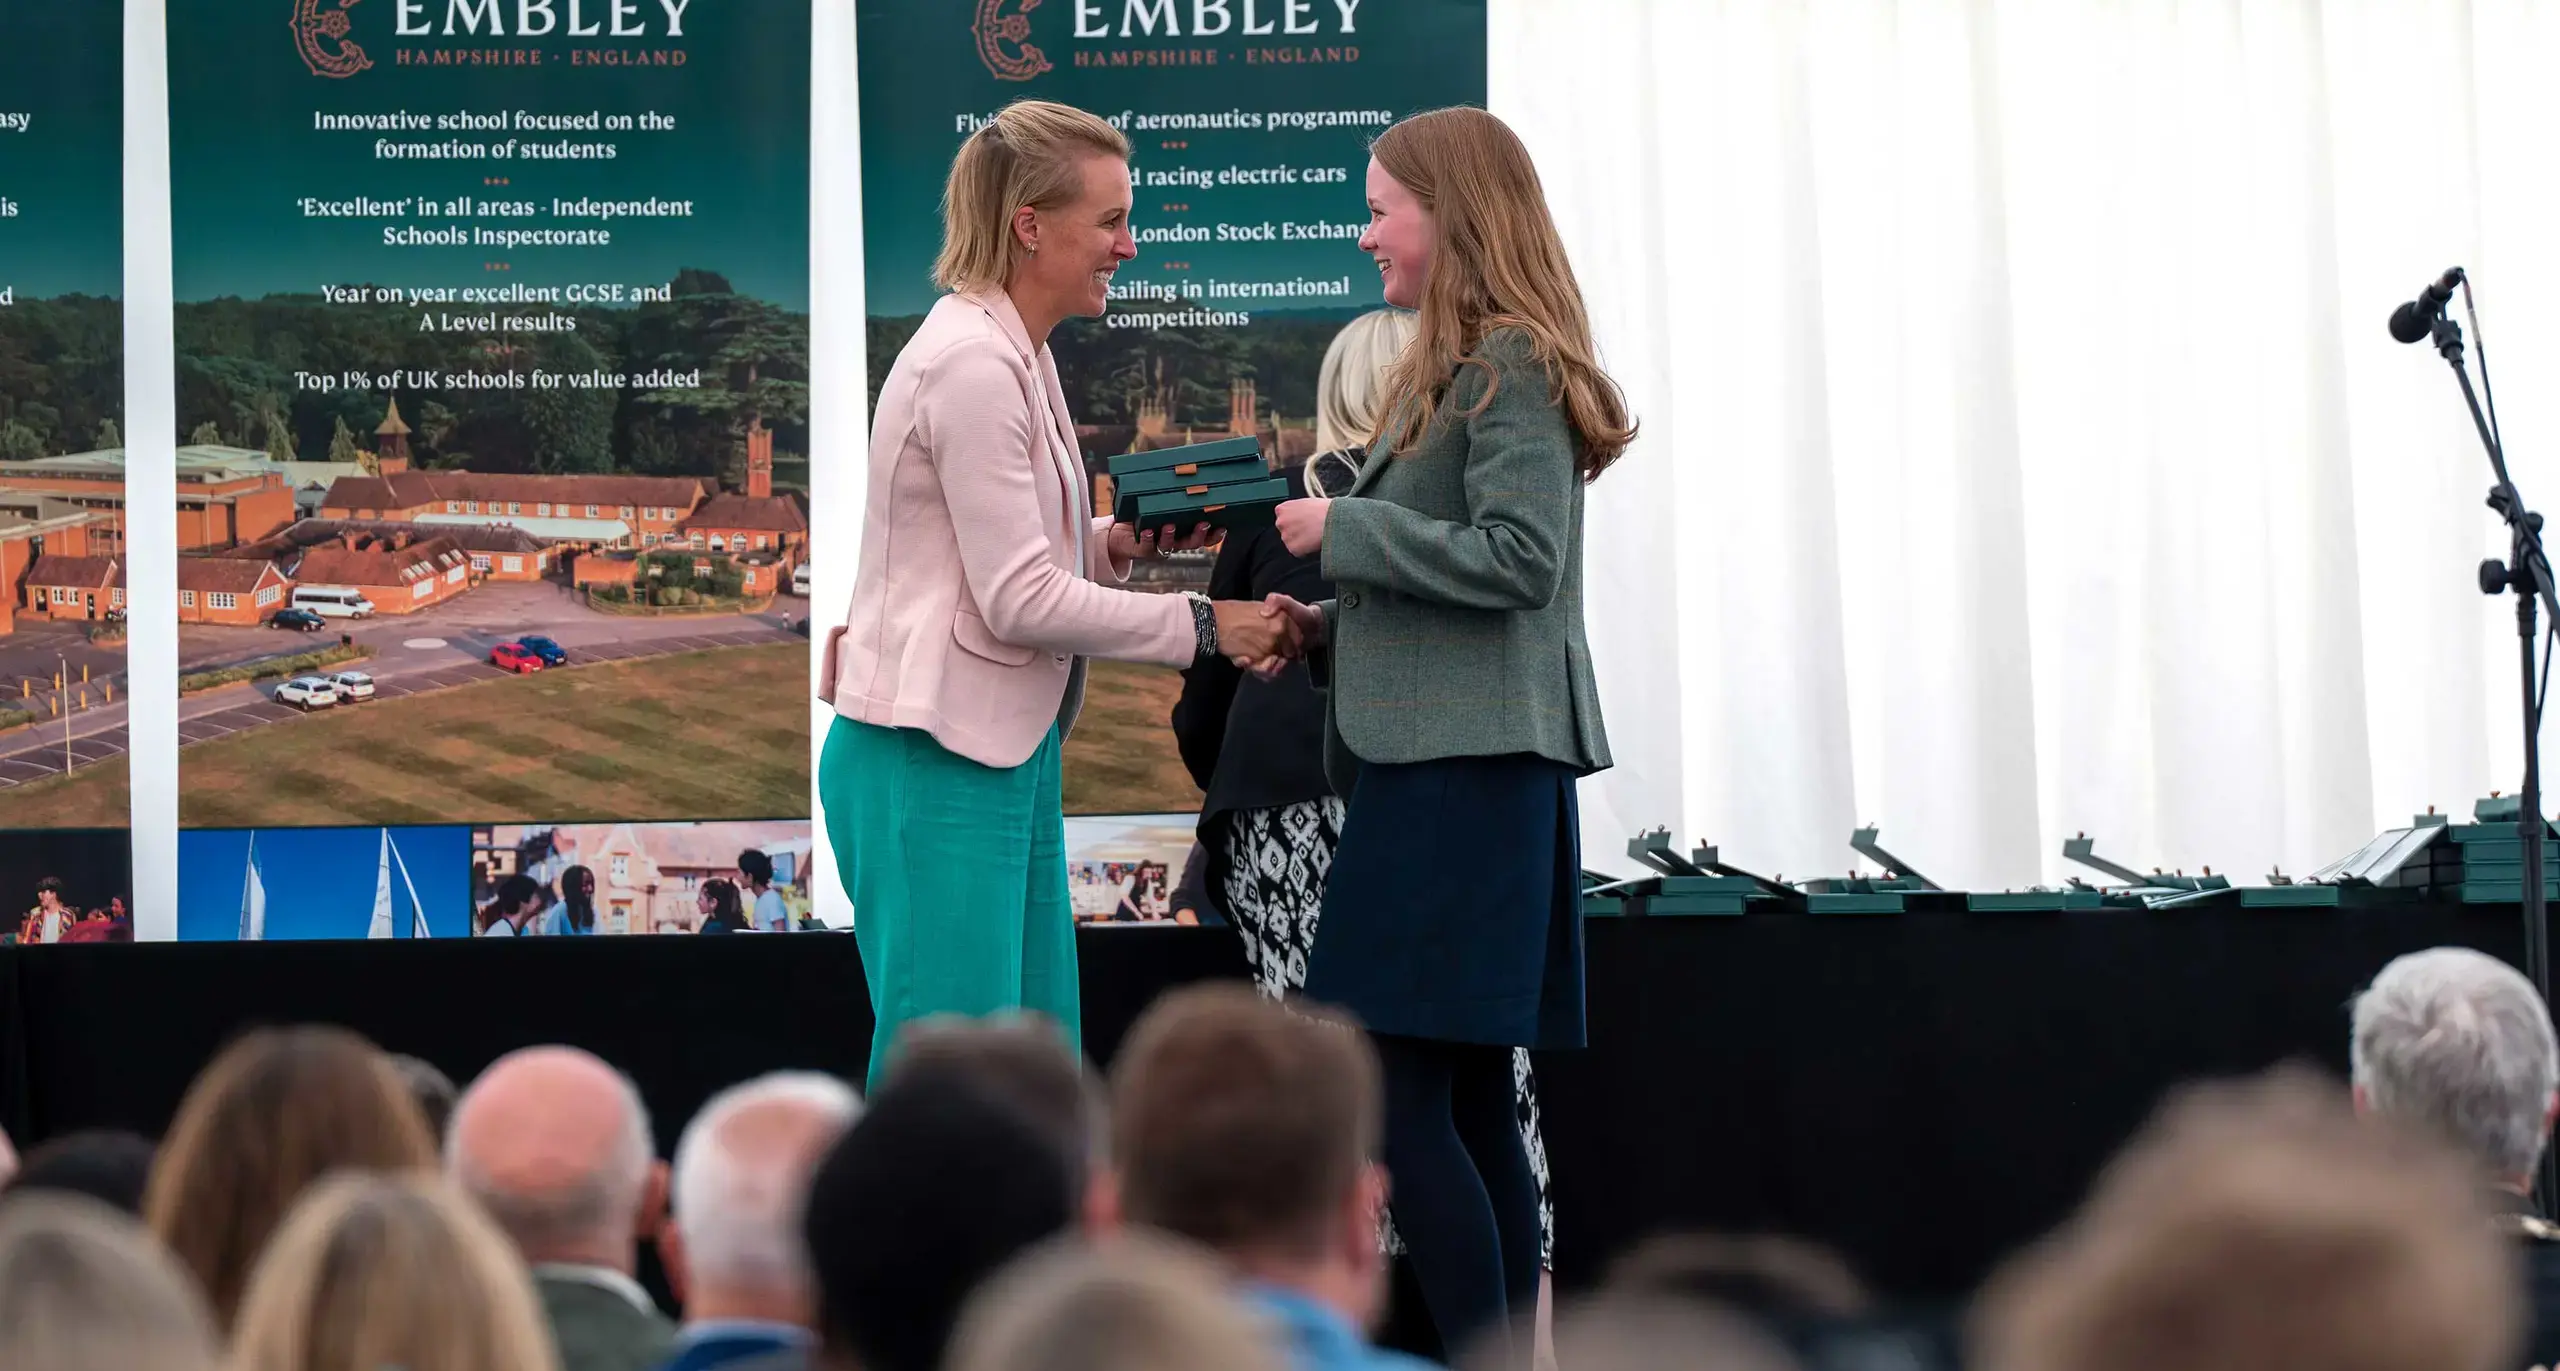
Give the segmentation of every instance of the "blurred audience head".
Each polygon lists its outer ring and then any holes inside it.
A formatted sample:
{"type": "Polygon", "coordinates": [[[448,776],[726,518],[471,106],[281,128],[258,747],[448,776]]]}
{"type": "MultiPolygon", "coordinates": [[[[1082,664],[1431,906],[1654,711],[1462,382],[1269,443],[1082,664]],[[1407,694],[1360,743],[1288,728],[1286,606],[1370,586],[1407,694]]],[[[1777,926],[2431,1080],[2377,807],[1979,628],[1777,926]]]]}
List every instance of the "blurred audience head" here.
{"type": "Polygon", "coordinates": [[[293,1211],[256,1267],[236,1319],[232,1371],[558,1371],[552,1339],[527,1271],[489,1219],[458,1191],[430,1174],[338,1176],[313,1188],[293,1211]]]}
{"type": "Polygon", "coordinates": [[[1076,1214],[1072,1167],[1055,1134],[1020,1109],[968,1079],[934,1071],[885,1082],[814,1173],[801,1226],[817,1285],[820,1358],[835,1371],[936,1371],[963,1302],[989,1275],[1028,1248],[1070,1229],[1076,1214]]]}
{"type": "Polygon", "coordinates": [[[859,1113],[859,1098],[851,1088],[830,1076],[785,1071],[751,1080],[714,1096],[687,1126],[676,1151],[673,1172],[673,1224],[660,1243],[671,1283],[690,1320],[751,1319],[806,1325],[814,1320],[814,1294],[799,1226],[810,1177],[819,1161],[859,1113]]]}
{"type": "Polygon", "coordinates": [[[112,1130],[87,1130],[55,1138],[29,1152],[17,1175],[1,1193],[11,1196],[43,1192],[75,1194],[100,1202],[129,1215],[139,1216],[155,1156],[154,1144],[137,1134],[112,1130]]]}
{"type": "Polygon", "coordinates": [[[446,1150],[446,1172],[464,1191],[483,1206],[529,1264],[581,1265],[631,1273],[637,1265],[637,1242],[655,1234],[664,1210],[667,1170],[656,1158],[649,1117],[636,1087],[624,1074],[587,1052],[562,1045],[522,1049],[500,1058],[475,1079],[456,1103],[446,1150]]]}
{"type": "Polygon", "coordinates": [[[2354,1097],[2359,1108],[2433,1133],[2466,1152],[2496,1183],[2528,1191],[2560,1105],[2560,1054],[2548,1008],[2527,978],[2506,963],[2468,948],[2441,947],[2402,956],[2388,964],[2354,1002],[2351,1056],[2354,1097]]]}
{"type": "Polygon", "coordinates": [[[1378,1236],[1386,1183],[1373,1158],[1381,1137],[1380,1067],[1365,1035],[1342,1023],[1317,1020],[1265,1000],[1243,984],[1214,984],[1173,991],[1156,1002],[1135,1026],[1114,1064],[1114,1154],[1119,1170],[1119,1201],[1126,1220],[1204,1244],[1249,1278],[1298,1290],[1365,1328],[1382,1312],[1385,1277],[1378,1236]]]}
{"type": "Polygon", "coordinates": [[[2340,1090],[2308,1073],[2286,1070],[2247,1082],[2201,1086],[2181,1093],[2107,1170],[2078,1216],[1994,1277],[1975,1310],[1968,1363],[1982,1371],[2308,1371],[2510,1371],[2520,1363],[2523,1304],[2512,1254],[2487,1217],[2474,1172],[2439,1141],[2383,1121],[2357,1121],[2340,1090]]]}
{"type": "Polygon", "coordinates": [[[1385,375],[1418,330],[1415,315],[1399,309],[1378,309],[1354,318],[1334,336],[1323,355],[1318,375],[1316,409],[1316,450],[1320,453],[1367,448],[1376,430],[1385,375]]]}
{"type": "Polygon", "coordinates": [[[20,1159],[5,1129],[0,1129],[0,1186],[6,1186],[15,1174],[20,1164],[20,1159]]]}
{"type": "MultiPolygon", "coordinates": [[[[1801,1363],[1774,1337],[1737,1312],[1668,1293],[1612,1291],[1566,1306],[1555,1316],[1554,1365],[1574,1371],[1797,1371],[1801,1363]]],[[[1514,1364],[1507,1348],[1521,1344],[1489,1339],[1455,1363],[1464,1371],[1505,1371],[1514,1364]]]]}
{"type": "Polygon", "coordinates": [[[211,1318],[194,1283],[140,1225],[122,1213],[78,1196],[14,1192],[0,1208],[0,1366],[15,1371],[211,1371],[219,1362],[219,1346],[211,1318]]]}
{"type": "Polygon", "coordinates": [[[1209,1259],[1169,1241],[1132,1234],[1098,1246],[1067,1243],[1048,1244],[1000,1273],[971,1298],[953,1340],[949,1371],[1285,1371],[1287,1364],[1268,1327],[1231,1296],[1224,1273],[1209,1259]]]}
{"type": "Polygon", "coordinates": [[[1855,1317],[1868,1311],[1871,1299],[1858,1277],[1837,1254],[1810,1242],[1781,1236],[1696,1233],[1657,1238],[1644,1243],[1611,1264],[1602,1284],[1611,1292],[1682,1297],[1725,1306],[1750,1316],[1780,1319],[1855,1317]]]}
{"type": "Polygon", "coordinates": [[[417,1104],[428,1127],[430,1136],[441,1148],[457,1097],[457,1090],[451,1079],[436,1066],[419,1058],[403,1054],[394,1054],[389,1058],[417,1104]]]}
{"type": "Polygon", "coordinates": [[[1108,1106],[1102,1085],[1054,1023],[1033,1013],[1008,1012],[982,1018],[951,1014],[930,1016],[901,1033],[882,1083],[928,1076],[965,1080],[1010,1105],[1049,1134],[1072,1164],[1071,1178],[1081,1203],[1090,1178],[1108,1166],[1108,1106]]]}
{"type": "Polygon", "coordinates": [[[362,1038],[339,1028],[309,1026],[252,1031],[229,1046],[193,1081],[159,1150],[144,1197],[144,1213],[153,1231],[200,1283],[218,1323],[227,1329],[250,1269],[275,1227],[308,1187],[331,1172],[350,1169],[393,1171],[434,1166],[435,1150],[416,1106],[388,1059],[362,1038]]]}

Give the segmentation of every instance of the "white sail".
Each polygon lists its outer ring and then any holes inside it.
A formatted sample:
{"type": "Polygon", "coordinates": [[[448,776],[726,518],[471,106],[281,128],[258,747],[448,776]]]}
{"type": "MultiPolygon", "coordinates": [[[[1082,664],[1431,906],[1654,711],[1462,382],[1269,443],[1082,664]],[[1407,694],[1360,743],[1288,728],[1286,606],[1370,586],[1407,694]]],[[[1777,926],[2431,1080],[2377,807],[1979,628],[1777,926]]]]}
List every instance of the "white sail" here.
{"type": "Polygon", "coordinates": [[[390,867],[392,851],[387,827],[380,831],[377,881],[371,921],[367,937],[371,939],[387,939],[395,936],[390,878],[390,867]]]}
{"type": "Polygon", "coordinates": [[[415,938],[428,938],[432,936],[423,907],[414,886],[414,882],[402,856],[395,845],[388,842],[386,829],[386,840],[391,860],[398,865],[402,883],[411,902],[412,918],[410,937],[415,938]]]}
{"type": "Polygon", "coordinates": [[[252,833],[244,877],[244,889],[238,937],[245,941],[263,940],[266,905],[266,894],[255,854],[255,837],[252,833]]]}

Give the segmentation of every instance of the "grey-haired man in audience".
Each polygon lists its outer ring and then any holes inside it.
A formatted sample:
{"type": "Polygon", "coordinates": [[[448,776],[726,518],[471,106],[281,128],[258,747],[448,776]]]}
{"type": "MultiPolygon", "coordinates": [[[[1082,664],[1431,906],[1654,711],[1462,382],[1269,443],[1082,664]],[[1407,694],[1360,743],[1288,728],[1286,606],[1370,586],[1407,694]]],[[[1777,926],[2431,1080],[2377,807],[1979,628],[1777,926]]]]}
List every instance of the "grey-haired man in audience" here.
{"type": "Polygon", "coordinates": [[[2468,948],[2442,947],[2401,956],[2386,966],[2354,1003],[2351,1061],[2356,1108],[2427,1129],[2458,1146],[2481,1167],[2490,1204],[2520,1244],[2533,1314],[2529,1350],[2535,1366],[2560,1365],[2560,1229],[2536,1211],[2530,1192],[2560,1106],[2560,1051],[2548,1007],[2529,981],[2509,964],[2468,948]]]}
{"type": "Polygon", "coordinates": [[[710,1100],[688,1125],[677,1149],[673,1177],[673,1226],[659,1241],[668,1276],[686,1310],[674,1355],[662,1371],[805,1371],[814,1342],[816,1291],[800,1226],[811,1173],[860,1111],[858,1095],[842,1081],[816,1073],[778,1072],[730,1088],[710,1100]]]}

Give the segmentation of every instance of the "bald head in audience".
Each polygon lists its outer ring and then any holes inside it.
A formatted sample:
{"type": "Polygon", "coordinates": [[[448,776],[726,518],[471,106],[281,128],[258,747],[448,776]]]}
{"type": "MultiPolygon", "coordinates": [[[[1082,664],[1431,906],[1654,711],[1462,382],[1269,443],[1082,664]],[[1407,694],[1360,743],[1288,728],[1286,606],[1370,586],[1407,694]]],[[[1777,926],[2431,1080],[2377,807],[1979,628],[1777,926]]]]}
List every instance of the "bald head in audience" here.
{"type": "Polygon", "coordinates": [[[603,1061],[579,1049],[549,1045],[512,1052],[488,1068],[456,1102],[445,1154],[451,1177],[484,1206],[530,1263],[594,1266],[628,1274],[636,1267],[636,1242],[655,1234],[666,1193],[666,1168],[656,1160],[647,1113],[631,1081],[603,1061]]]}

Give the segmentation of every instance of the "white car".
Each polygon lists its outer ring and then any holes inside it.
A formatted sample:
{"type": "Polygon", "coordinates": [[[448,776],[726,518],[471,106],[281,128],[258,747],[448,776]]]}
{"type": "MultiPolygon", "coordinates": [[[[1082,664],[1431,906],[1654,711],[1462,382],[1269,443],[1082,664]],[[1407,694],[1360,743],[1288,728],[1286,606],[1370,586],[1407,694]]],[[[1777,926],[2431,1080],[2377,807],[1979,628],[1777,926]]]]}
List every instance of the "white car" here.
{"type": "Polygon", "coordinates": [[[342,702],[352,702],[374,698],[376,691],[375,681],[368,674],[358,671],[339,672],[325,679],[336,687],[342,702]]]}
{"type": "Polygon", "coordinates": [[[277,702],[297,706],[307,712],[313,709],[332,706],[340,702],[340,688],[331,679],[315,676],[306,676],[290,680],[276,688],[274,697],[277,702]]]}

